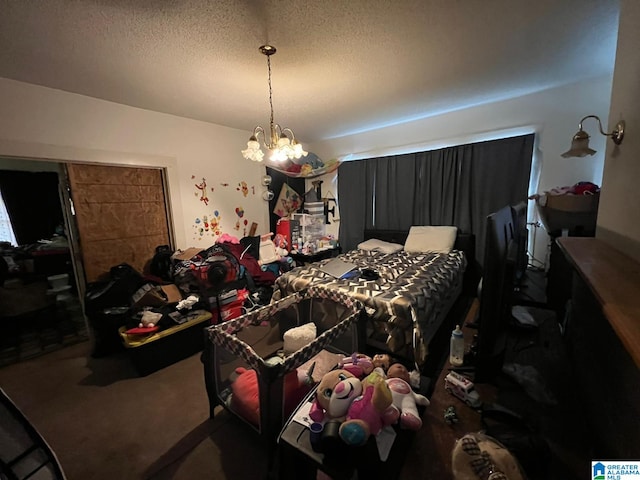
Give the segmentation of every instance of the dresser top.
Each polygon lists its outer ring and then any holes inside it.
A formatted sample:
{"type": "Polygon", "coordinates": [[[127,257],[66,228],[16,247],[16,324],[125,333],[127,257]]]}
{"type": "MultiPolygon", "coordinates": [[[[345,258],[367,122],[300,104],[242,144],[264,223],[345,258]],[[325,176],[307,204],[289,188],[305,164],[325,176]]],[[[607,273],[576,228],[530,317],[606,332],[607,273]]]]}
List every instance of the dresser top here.
{"type": "Polygon", "coordinates": [[[596,238],[588,237],[562,237],[557,239],[558,245],[592,291],[602,307],[603,313],[638,367],[640,368],[640,263],[606,243],[596,238]]]}

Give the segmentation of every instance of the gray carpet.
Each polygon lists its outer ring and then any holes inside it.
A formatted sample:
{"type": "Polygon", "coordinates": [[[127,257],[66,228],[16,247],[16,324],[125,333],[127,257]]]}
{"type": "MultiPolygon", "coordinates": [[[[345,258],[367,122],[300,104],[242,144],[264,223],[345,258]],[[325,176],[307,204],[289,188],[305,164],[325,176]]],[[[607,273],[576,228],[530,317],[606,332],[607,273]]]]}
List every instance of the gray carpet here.
{"type": "MultiPolygon", "coordinates": [[[[137,376],[125,352],[100,359],[90,358],[90,343],[86,341],[38,357],[0,368],[0,384],[6,393],[38,429],[56,453],[69,480],[109,480],[170,479],[177,480],[266,478],[267,460],[263,443],[256,433],[235,417],[218,407],[214,419],[208,420],[209,408],[199,353],[145,377],[137,376]]],[[[444,422],[442,416],[443,406],[456,401],[440,388],[442,398],[431,397],[433,405],[424,415],[425,425],[414,437],[405,462],[398,474],[398,480],[417,478],[451,480],[450,454],[455,438],[469,428],[478,429],[479,417],[463,405],[457,403],[460,416],[474,420],[468,423],[462,421],[453,428],[444,422]]],[[[569,419],[576,410],[575,402],[564,402],[565,408],[544,408],[537,402],[527,402],[527,416],[542,414],[552,420],[536,422],[554,432],[553,450],[563,458],[553,462],[552,474],[543,480],[581,478],[570,471],[587,471],[588,462],[584,458],[583,436],[569,419]]],[[[536,344],[545,348],[531,348],[524,337],[518,342],[519,360],[551,359],[548,342],[536,334],[536,344]]],[[[448,323],[454,324],[466,315],[469,321],[478,309],[475,303],[468,313],[464,304],[448,323]]],[[[522,392],[509,386],[501,394],[515,393],[522,399],[522,392]]],[[[557,386],[549,377],[549,386],[557,386]]],[[[550,368],[552,373],[562,369],[550,368]]]]}
{"type": "MultiPolygon", "coordinates": [[[[233,415],[218,407],[212,420],[208,419],[209,409],[199,353],[145,377],[138,377],[125,352],[101,358],[90,358],[90,342],[84,342],[0,369],[0,385],[47,440],[57,455],[69,480],[99,480],[168,479],[178,480],[266,478],[267,460],[264,445],[256,433],[233,415]]],[[[440,412],[433,412],[436,420],[418,433],[413,440],[412,450],[421,453],[414,461],[406,461],[401,470],[396,472],[398,480],[424,478],[426,461],[429,472],[441,472],[437,480],[451,480],[450,472],[441,468],[448,463],[452,445],[434,442],[433,432],[450,428],[442,419],[440,412]]],[[[466,300],[452,311],[452,317],[463,318],[469,306],[466,300]]]]}
{"type": "Polygon", "coordinates": [[[84,342],[40,357],[0,369],[0,385],[46,439],[56,453],[69,480],[143,479],[258,478],[264,474],[266,461],[261,442],[256,434],[221,409],[212,420],[208,420],[208,407],[199,354],[145,377],[137,377],[125,354],[99,359],[89,358],[89,342],[84,342]]]}

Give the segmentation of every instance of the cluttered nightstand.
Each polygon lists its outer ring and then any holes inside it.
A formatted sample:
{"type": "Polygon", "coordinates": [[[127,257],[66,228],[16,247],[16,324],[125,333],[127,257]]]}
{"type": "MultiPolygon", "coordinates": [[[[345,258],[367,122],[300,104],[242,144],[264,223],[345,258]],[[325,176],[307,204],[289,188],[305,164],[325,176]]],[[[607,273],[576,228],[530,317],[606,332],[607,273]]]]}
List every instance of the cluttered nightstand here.
{"type": "Polygon", "coordinates": [[[279,447],[279,479],[315,479],[319,469],[335,480],[354,478],[354,473],[359,478],[395,478],[403,463],[408,448],[415,434],[414,432],[396,430],[390,426],[382,442],[373,437],[363,447],[348,447],[341,443],[337,437],[337,429],[335,429],[335,438],[322,438],[322,448],[313,450],[309,426],[304,424],[305,414],[315,394],[315,388],[302,402],[283,428],[278,439],[279,447]],[[380,459],[380,449],[387,450],[386,462],[380,459]]]}
{"type": "Polygon", "coordinates": [[[311,263],[329,258],[335,257],[341,253],[341,248],[338,246],[334,247],[318,250],[312,254],[292,253],[288,254],[295,262],[297,266],[303,265],[311,263]]]}

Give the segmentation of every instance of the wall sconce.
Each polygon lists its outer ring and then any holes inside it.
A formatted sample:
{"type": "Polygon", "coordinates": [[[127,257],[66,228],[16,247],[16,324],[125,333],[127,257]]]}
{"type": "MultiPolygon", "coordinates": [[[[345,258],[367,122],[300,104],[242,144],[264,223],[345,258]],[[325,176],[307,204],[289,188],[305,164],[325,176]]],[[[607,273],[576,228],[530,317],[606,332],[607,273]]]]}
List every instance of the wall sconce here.
{"type": "Polygon", "coordinates": [[[566,152],[560,155],[565,158],[572,157],[583,157],[587,155],[592,155],[597,152],[589,147],[589,134],[583,130],[582,123],[589,118],[595,118],[598,122],[600,134],[611,137],[613,141],[616,145],[620,145],[624,137],[625,122],[622,120],[618,122],[615,129],[611,133],[607,133],[603,130],[601,121],[599,117],[595,115],[590,115],[583,117],[579,124],[579,130],[572,138],[571,148],[566,152]]]}

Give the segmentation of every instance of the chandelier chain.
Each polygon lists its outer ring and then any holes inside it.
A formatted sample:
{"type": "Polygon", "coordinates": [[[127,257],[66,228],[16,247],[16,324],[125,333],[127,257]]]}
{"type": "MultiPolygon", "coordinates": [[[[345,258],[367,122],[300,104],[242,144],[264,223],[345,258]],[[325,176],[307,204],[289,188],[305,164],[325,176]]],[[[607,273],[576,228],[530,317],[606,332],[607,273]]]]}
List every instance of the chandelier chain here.
{"type": "Polygon", "coordinates": [[[274,122],[274,116],[272,98],[272,93],[271,72],[270,55],[267,55],[268,71],[269,96],[270,110],[270,126],[273,126],[274,122]]]}

